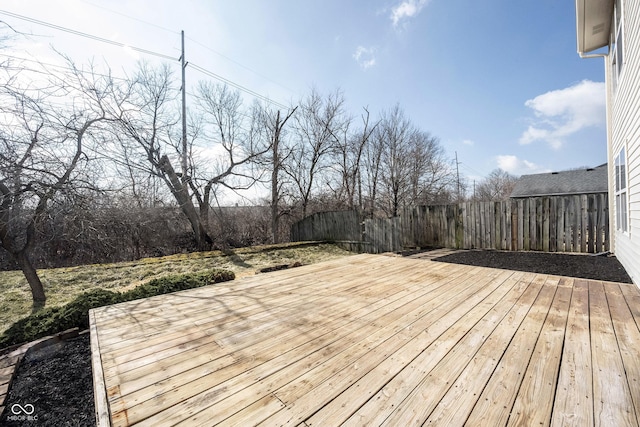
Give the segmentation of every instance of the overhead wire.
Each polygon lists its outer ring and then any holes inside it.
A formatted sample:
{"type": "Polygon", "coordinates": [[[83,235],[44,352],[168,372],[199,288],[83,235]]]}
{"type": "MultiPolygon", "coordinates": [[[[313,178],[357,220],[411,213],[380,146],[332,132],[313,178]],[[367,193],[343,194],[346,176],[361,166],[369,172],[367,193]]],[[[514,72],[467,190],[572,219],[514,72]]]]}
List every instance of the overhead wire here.
{"type": "MultiPolygon", "coordinates": [[[[258,76],[273,83],[286,90],[296,95],[296,91],[266,76],[243,64],[233,59],[189,36],[185,35],[186,39],[213,53],[258,76]]],[[[83,2],[92,6],[123,17],[154,27],[174,35],[179,35],[180,33],[148,21],[143,20],[112,9],[107,8],[87,0],[80,0],[83,2]]]]}
{"type": "Polygon", "coordinates": [[[225,78],[193,63],[189,62],[187,66],[190,67],[199,72],[210,77],[225,83],[239,90],[255,97],[256,98],[284,109],[288,108],[286,105],[282,104],[243,86],[225,78]]]}
{"type": "Polygon", "coordinates": [[[483,176],[486,174],[481,173],[478,171],[468,166],[464,163],[463,162],[459,162],[459,165],[466,169],[470,172],[479,176],[483,176]]]}
{"type": "Polygon", "coordinates": [[[292,89],[287,87],[273,80],[268,77],[261,74],[254,70],[223,54],[209,47],[190,37],[186,36],[187,39],[204,48],[220,56],[242,68],[250,72],[255,74],[260,77],[271,82],[288,91],[294,94],[297,93],[292,89]]]}
{"type": "Polygon", "coordinates": [[[40,25],[78,36],[124,48],[127,48],[142,53],[174,61],[178,60],[178,58],[168,55],[146,49],[140,48],[126,44],[107,39],[83,32],[32,18],[10,12],[4,10],[0,10],[0,14],[6,15],[11,17],[40,25]]]}
{"type": "MultiPolygon", "coordinates": [[[[142,53],[174,61],[180,60],[179,58],[146,49],[140,48],[100,37],[76,30],[39,20],[10,12],[4,10],[0,10],[0,14],[2,14],[39,25],[65,32],[78,36],[132,50],[142,53]]],[[[273,100],[252,90],[232,81],[204,68],[192,63],[188,63],[188,66],[201,73],[231,86],[256,98],[285,109],[289,108],[283,104],[273,100]]],[[[161,27],[159,27],[167,31],[171,31],[161,27]]],[[[196,42],[202,46],[207,47],[198,42],[196,42]]],[[[242,66],[250,71],[249,68],[242,66]]],[[[242,65],[236,62],[240,67],[242,65]]],[[[132,19],[136,18],[128,17],[132,19]]]]}
{"type": "MultiPolygon", "coordinates": [[[[71,75],[75,70],[72,68],[64,65],[48,63],[33,59],[10,55],[0,52],[0,56],[7,58],[16,60],[21,61],[28,62],[48,67],[57,68],[65,71],[72,72],[66,75],[71,75]]],[[[111,78],[115,80],[126,81],[128,80],[122,77],[118,77],[92,71],[92,74],[100,77],[111,78]]],[[[41,73],[44,71],[32,68],[21,67],[21,70],[29,71],[34,72],[41,73]]]]}

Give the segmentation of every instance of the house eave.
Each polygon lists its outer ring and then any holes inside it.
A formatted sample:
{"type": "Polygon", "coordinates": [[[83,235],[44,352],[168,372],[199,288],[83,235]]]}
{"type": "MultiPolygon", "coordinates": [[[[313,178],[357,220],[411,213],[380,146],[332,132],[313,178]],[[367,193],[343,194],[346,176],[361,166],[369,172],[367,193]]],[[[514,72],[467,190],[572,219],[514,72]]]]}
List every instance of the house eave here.
{"type": "Polygon", "coordinates": [[[580,55],[599,49],[608,45],[609,41],[614,4],[614,0],[576,0],[577,49],[580,55]]]}

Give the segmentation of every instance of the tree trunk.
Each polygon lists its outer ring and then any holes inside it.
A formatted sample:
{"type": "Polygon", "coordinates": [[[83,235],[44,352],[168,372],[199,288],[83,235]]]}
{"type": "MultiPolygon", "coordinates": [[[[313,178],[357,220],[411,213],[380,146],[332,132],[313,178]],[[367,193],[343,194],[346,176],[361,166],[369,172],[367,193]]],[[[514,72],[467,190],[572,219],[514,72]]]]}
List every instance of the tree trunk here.
{"type": "Polygon", "coordinates": [[[272,202],[271,207],[272,231],[273,243],[275,244],[279,243],[279,218],[280,220],[279,212],[279,208],[278,179],[278,172],[275,167],[272,173],[272,202]]]}
{"type": "Polygon", "coordinates": [[[271,181],[271,202],[272,236],[274,244],[280,242],[279,236],[280,220],[279,199],[280,195],[279,190],[279,173],[282,167],[282,163],[279,154],[281,132],[287,122],[292,116],[298,108],[296,105],[282,121],[279,109],[277,112],[275,123],[273,130],[274,133],[272,143],[273,167],[271,181]]]}
{"type": "Polygon", "coordinates": [[[180,180],[166,155],[161,158],[158,166],[166,176],[170,183],[170,188],[172,193],[176,199],[182,211],[189,221],[194,233],[198,250],[210,250],[213,241],[207,232],[189,195],[186,187],[180,180]]]}
{"type": "Polygon", "coordinates": [[[40,279],[28,256],[24,250],[22,250],[11,254],[17,263],[24,275],[30,287],[33,299],[33,306],[34,310],[44,307],[46,300],[44,289],[40,279]]]}
{"type": "Polygon", "coordinates": [[[9,235],[7,221],[1,218],[0,225],[0,241],[2,248],[4,248],[16,262],[26,278],[31,290],[33,299],[33,311],[43,307],[46,301],[44,289],[36,270],[28,257],[27,250],[31,245],[29,240],[34,238],[32,233],[27,233],[27,242],[22,249],[18,250],[12,245],[12,240],[9,235]]]}
{"type": "Polygon", "coordinates": [[[279,226],[279,207],[278,174],[280,169],[279,146],[279,141],[280,111],[278,110],[276,119],[273,143],[272,145],[273,165],[271,181],[271,201],[272,239],[274,244],[280,243],[278,234],[279,226]]]}

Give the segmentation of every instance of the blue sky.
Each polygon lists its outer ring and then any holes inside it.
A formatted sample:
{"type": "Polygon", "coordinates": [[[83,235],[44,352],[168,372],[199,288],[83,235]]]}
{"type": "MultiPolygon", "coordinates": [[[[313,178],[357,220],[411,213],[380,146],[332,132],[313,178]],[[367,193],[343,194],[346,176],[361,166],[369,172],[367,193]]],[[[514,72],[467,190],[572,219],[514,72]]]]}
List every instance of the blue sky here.
{"type": "MultiPolygon", "coordinates": [[[[461,172],[471,180],[480,179],[498,166],[516,175],[598,165],[606,162],[604,70],[603,59],[580,59],[576,52],[575,15],[574,2],[553,0],[521,1],[416,0],[324,1],[264,0],[209,1],[201,0],[62,1],[4,0],[0,9],[178,58],[181,29],[186,33],[187,61],[284,104],[294,103],[314,86],[324,93],[340,88],[344,93],[351,113],[358,116],[365,105],[375,114],[399,104],[416,125],[438,137],[452,160],[457,152],[461,172]]],[[[108,63],[118,72],[132,72],[140,58],[156,63],[159,59],[47,28],[0,13],[0,18],[18,30],[38,35],[16,41],[7,54],[55,62],[49,44],[82,63],[91,58],[108,63]]],[[[188,68],[188,80],[194,82],[205,77],[188,68]]]]}

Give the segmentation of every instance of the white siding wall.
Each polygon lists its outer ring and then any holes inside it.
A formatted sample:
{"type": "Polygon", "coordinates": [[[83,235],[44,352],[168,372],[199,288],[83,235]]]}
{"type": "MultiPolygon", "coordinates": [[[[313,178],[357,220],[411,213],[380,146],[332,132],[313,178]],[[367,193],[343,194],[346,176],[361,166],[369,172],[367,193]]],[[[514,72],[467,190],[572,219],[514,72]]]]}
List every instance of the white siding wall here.
{"type": "Polygon", "coordinates": [[[640,2],[633,0],[623,0],[623,24],[624,38],[623,69],[616,89],[612,88],[611,58],[605,58],[605,63],[607,82],[608,112],[607,122],[608,126],[609,150],[608,158],[610,175],[610,215],[614,240],[614,253],[632,278],[635,284],[640,285],[640,2]],[[615,177],[613,165],[615,157],[622,147],[626,148],[628,184],[629,216],[629,233],[617,232],[615,224],[616,219],[614,188],[615,177]]]}

